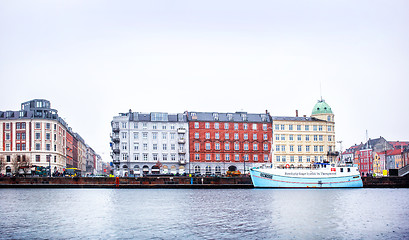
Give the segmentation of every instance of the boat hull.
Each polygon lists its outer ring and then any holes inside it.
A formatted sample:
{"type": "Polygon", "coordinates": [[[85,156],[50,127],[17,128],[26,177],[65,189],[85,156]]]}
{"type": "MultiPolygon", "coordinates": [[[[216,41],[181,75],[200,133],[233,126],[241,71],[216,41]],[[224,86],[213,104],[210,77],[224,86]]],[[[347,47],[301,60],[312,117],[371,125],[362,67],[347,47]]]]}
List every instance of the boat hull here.
{"type": "Polygon", "coordinates": [[[271,188],[359,188],[363,187],[362,179],[359,174],[357,175],[342,176],[308,177],[303,177],[285,176],[282,174],[275,174],[274,171],[263,171],[263,169],[250,169],[250,173],[253,184],[256,188],[260,187],[271,188]]]}

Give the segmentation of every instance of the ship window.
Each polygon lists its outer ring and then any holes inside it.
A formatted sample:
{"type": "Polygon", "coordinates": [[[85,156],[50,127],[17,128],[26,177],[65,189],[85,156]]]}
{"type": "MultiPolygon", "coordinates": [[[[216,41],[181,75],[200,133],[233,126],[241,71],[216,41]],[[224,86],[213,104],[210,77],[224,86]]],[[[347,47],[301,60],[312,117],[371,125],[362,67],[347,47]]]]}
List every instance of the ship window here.
{"type": "Polygon", "coordinates": [[[347,168],[347,172],[350,172],[350,168],[347,168]]]}
{"type": "Polygon", "coordinates": [[[343,168],[340,168],[340,172],[343,172],[343,168]]]}

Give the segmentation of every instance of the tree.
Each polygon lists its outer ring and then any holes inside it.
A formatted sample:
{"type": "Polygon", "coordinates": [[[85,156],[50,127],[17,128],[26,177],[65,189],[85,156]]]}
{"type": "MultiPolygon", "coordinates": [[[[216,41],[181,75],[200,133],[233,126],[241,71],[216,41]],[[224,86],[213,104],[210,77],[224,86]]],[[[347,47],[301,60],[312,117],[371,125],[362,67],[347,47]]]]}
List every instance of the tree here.
{"type": "Polygon", "coordinates": [[[1,173],[2,172],[6,165],[5,159],[3,155],[0,155],[0,175],[1,173]]]}
{"type": "Polygon", "coordinates": [[[20,173],[19,170],[23,168],[24,174],[28,172],[26,171],[29,169],[31,169],[31,162],[29,156],[25,155],[20,156],[19,154],[18,156],[17,156],[13,158],[11,163],[13,172],[17,175],[21,174],[20,173]]]}

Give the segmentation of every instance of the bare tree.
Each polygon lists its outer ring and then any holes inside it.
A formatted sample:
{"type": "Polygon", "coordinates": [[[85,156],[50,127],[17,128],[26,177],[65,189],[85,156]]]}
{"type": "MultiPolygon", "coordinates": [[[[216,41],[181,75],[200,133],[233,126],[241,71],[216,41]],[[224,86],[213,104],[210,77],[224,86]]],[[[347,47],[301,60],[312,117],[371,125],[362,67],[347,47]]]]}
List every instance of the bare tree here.
{"type": "Polygon", "coordinates": [[[21,168],[24,173],[26,173],[28,169],[31,169],[31,162],[29,156],[25,155],[21,155],[23,156],[17,156],[13,158],[11,163],[13,171],[17,175],[21,173],[19,171],[21,168]]]}
{"type": "Polygon", "coordinates": [[[2,172],[6,165],[5,159],[3,155],[0,155],[0,175],[1,173],[2,172]]]}

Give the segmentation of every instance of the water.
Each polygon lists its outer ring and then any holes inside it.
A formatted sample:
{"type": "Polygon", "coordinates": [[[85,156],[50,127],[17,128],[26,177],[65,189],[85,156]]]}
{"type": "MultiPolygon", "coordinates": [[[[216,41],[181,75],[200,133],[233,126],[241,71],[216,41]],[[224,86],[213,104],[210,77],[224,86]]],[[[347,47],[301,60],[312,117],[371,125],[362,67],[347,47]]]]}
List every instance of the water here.
{"type": "Polygon", "coordinates": [[[294,190],[286,189],[0,189],[0,212],[2,219],[0,223],[0,239],[7,239],[386,239],[409,239],[409,189],[298,189],[294,190]]]}

